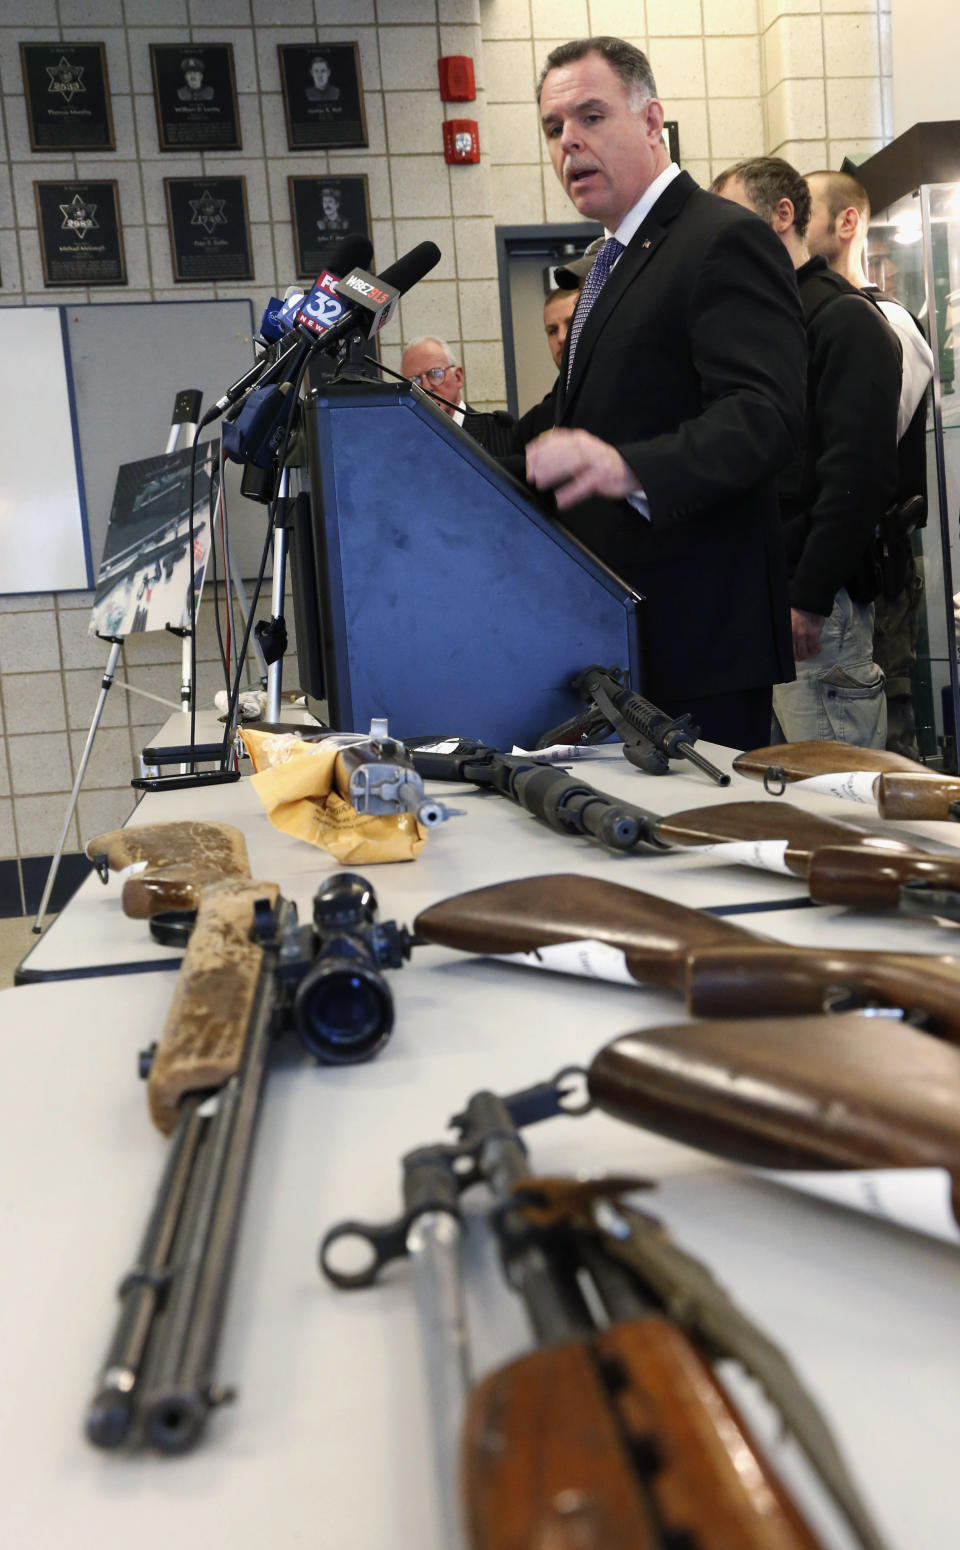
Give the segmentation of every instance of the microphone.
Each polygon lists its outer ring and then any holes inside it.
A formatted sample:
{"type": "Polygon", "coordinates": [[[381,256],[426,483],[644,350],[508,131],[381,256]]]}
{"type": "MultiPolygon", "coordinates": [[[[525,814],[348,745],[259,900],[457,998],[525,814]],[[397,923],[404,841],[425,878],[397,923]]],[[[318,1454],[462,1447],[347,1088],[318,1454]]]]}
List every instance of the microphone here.
{"type": "Polygon", "coordinates": [[[424,241],[375,277],[362,270],[354,270],[336,286],[337,294],[349,303],[341,318],[320,339],[320,349],[324,353],[341,342],[344,337],[355,331],[365,330],[368,338],[383,327],[393,314],[398,299],[428,274],[440,260],[441,252],[434,242],[424,241]]]}
{"type": "Polygon", "coordinates": [[[359,234],[342,240],[331,254],[330,267],[324,269],[294,315],[294,325],[318,337],[327,332],[341,317],[345,309],[336,292],[336,287],[342,276],[357,268],[364,268],[372,260],[373,250],[369,239],[359,234]]]}
{"type": "MultiPolygon", "coordinates": [[[[200,423],[198,431],[217,418],[255,386],[271,382],[287,359],[303,341],[303,333],[297,327],[302,315],[314,316],[309,310],[312,304],[318,311],[318,322],[323,315],[327,302],[333,300],[326,291],[320,291],[315,303],[314,296],[325,277],[335,279],[357,266],[371,261],[372,248],[368,239],[359,235],[345,238],[332,249],[330,257],[331,270],[326,270],[306,298],[291,287],[277,317],[281,331],[280,348],[269,360],[260,360],[229,388],[208,410],[200,423]],[[293,322],[288,321],[288,308],[294,311],[293,322]]],[[[338,303],[335,319],[343,310],[342,304],[338,303]]],[[[263,319],[271,310],[272,301],[263,319]]]]}
{"type": "Polygon", "coordinates": [[[278,341],[282,336],[284,331],[280,319],[280,314],[283,303],[279,297],[271,297],[263,313],[256,338],[260,342],[268,345],[278,341]]]}

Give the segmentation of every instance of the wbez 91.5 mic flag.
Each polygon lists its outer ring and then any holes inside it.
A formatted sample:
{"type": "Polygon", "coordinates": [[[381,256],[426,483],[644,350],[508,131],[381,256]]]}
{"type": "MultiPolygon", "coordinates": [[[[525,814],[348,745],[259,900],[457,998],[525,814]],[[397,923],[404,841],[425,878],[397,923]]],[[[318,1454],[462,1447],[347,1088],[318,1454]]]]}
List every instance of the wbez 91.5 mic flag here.
{"type": "Polygon", "coordinates": [[[345,238],[332,249],[328,268],[324,270],[306,297],[299,291],[293,291],[282,304],[272,297],[261,320],[259,336],[272,342],[265,355],[224,392],[202,418],[201,428],[212,422],[253,389],[276,381],[287,371],[305,338],[299,327],[301,319],[314,319],[319,323],[332,311],[331,323],[343,314],[343,304],[331,295],[332,286],[351,270],[370,263],[372,248],[368,238],[358,235],[345,238]]]}
{"type": "Polygon", "coordinates": [[[295,330],[303,342],[282,358],[280,381],[272,377],[270,386],[258,384],[248,397],[235,423],[223,424],[223,450],[232,461],[269,469],[283,440],[292,406],[289,397],[312,353],[334,353],[349,336],[371,337],[392,315],[398,300],[438,264],[441,252],[433,242],[423,242],[377,277],[356,266],[339,282],[325,271],[296,313],[295,330]]]}

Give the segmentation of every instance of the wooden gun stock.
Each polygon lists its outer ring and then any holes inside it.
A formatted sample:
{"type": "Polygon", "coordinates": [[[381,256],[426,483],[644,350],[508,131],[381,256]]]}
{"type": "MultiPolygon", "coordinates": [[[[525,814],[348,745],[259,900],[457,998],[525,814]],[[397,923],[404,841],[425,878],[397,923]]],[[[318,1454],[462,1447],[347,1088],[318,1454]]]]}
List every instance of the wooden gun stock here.
{"type": "Polygon", "coordinates": [[[667,1550],[667,1546],[694,1545],[703,1550],[817,1550],[820,1545],[789,1500],[734,1407],[685,1336],[663,1318],[653,1316],[600,1331],[588,1339],[537,1350],[487,1377],[471,1395],[461,1450],[468,1537],[473,1550],[667,1550]]]}
{"type": "Polygon", "coordinates": [[[822,1011],[843,998],[853,1005],[874,1004],[923,1011],[931,1032],[960,1045],[960,962],[953,957],[785,946],[766,940],[729,921],[617,884],[571,874],[512,881],[462,894],[429,907],[415,919],[416,934],[439,945],[485,954],[535,954],[558,944],[596,941],[621,951],[628,974],[639,983],[684,994],[691,1010],[705,1016],[753,1016],[822,1011]]]}
{"type": "Polygon", "coordinates": [[[742,1164],[773,1169],[811,1170],[937,1167],[948,1170],[953,1180],[953,1212],[960,1222],[960,1053],[904,1023],[853,1016],[709,1022],[634,1032],[609,1044],[593,1058],[587,1081],[593,1101],[609,1115],[742,1164]]]}
{"type": "Polygon", "coordinates": [[[884,749],[863,748],[828,740],[812,740],[760,748],[737,755],[732,764],[736,772],[747,777],[763,780],[768,770],[777,769],[788,782],[825,774],[861,771],[898,771],[927,774],[926,767],[908,758],[884,749]]]}
{"type": "Polygon", "coordinates": [[[99,835],[89,842],[85,852],[105,877],[105,868],[116,871],[144,862],[144,869],[128,877],[123,884],[122,903],[125,915],[142,920],[166,910],[197,910],[204,885],[232,878],[250,878],[250,868],[243,834],[226,823],[188,821],[138,826],[133,826],[99,835]]]}
{"type": "Polygon", "coordinates": [[[881,774],[876,783],[875,792],[878,809],[882,817],[895,820],[954,820],[956,815],[950,811],[952,805],[960,802],[960,779],[948,775],[919,771],[913,772],[895,771],[881,774]]]}
{"type": "Polygon", "coordinates": [[[220,1088],[239,1069],[263,960],[263,948],[251,938],[255,901],[266,898],[274,906],[278,893],[277,885],[245,879],[210,884],[203,892],[162,1035],[154,1055],[148,1079],[148,1099],[152,1120],[165,1135],[171,1133],[176,1125],[178,1104],[186,1093],[220,1088]]]}

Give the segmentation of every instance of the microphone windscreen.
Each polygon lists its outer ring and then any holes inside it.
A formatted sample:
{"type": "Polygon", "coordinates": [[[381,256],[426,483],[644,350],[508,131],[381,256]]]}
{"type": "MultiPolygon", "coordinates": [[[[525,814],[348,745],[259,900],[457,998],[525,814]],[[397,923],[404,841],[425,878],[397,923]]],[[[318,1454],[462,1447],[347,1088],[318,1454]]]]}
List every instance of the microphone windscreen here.
{"type": "Polygon", "coordinates": [[[368,238],[359,234],[342,238],[329,252],[323,268],[341,279],[355,268],[366,269],[372,260],[373,252],[372,245],[368,238]]]}
{"type": "Polygon", "coordinates": [[[422,279],[436,266],[442,256],[440,250],[434,242],[424,241],[379,274],[377,278],[404,294],[422,279]]]}

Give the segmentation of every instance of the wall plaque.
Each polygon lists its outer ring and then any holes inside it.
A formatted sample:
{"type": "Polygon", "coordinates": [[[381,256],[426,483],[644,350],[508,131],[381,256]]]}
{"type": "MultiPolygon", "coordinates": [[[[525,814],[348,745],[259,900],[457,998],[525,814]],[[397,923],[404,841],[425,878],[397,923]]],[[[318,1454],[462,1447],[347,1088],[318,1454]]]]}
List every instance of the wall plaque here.
{"type": "Polygon", "coordinates": [[[363,147],[368,144],[358,46],[354,43],[277,45],[289,148],[363,147]]]}
{"type": "Polygon", "coordinates": [[[246,280],[254,278],[244,177],[164,178],[174,278],[177,282],[212,280],[246,280]]]}
{"type": "Polygon", "coordinates": [[[120,219],[117,181],[34,182],[44,286],[117,286],[126,284],[127,280],[120,219]]]}
{"type": "Polygon", "coordinates": [[[150,44],[150,52],[160,149],[164,151],[215,150],[238,150],[242,147],[232,44],[150,44]]]}
{"type": "Polygon", "coordinates": [[[31,151],[115,149],[105,45],[101,43],[19,43],[31,151]]]}

